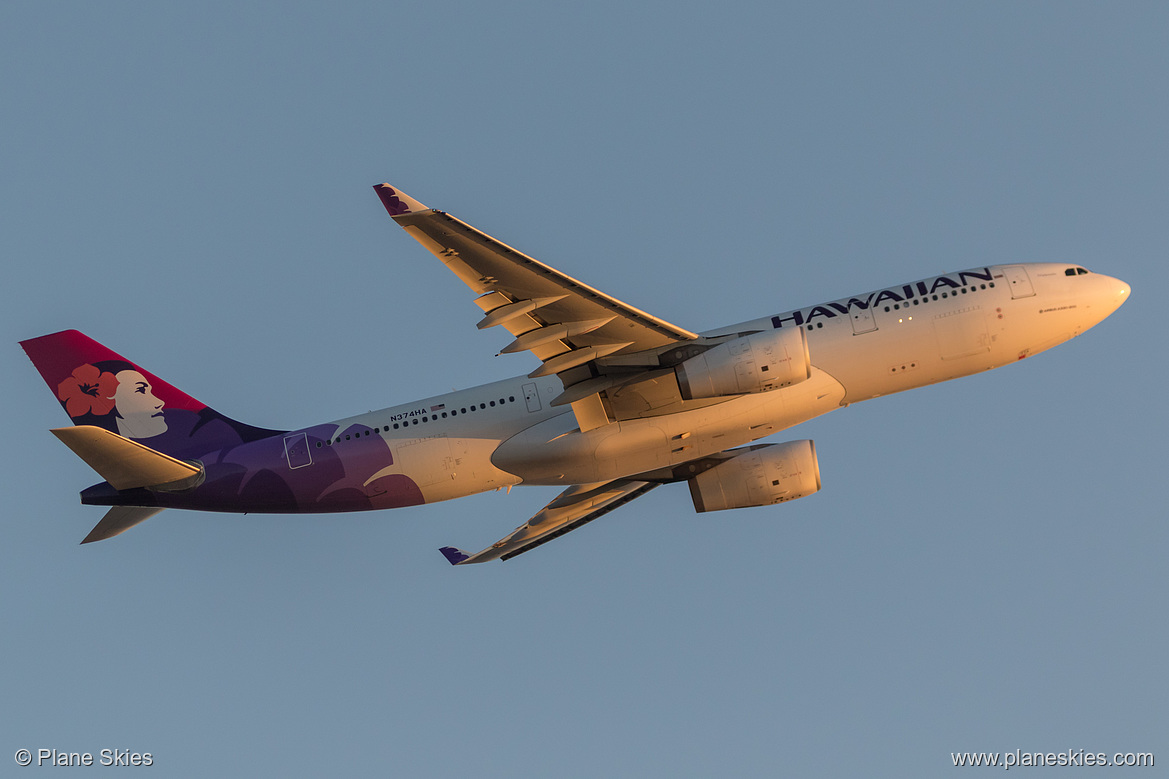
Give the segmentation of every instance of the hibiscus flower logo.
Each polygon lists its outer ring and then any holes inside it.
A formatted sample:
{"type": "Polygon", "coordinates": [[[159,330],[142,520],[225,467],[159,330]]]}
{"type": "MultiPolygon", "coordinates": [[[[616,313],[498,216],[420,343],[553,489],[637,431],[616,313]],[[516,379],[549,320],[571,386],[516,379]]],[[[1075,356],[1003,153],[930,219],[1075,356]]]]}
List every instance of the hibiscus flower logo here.
{"type": "Polygon", "coordinates": [[[114,396],[119,383],[114,374],[102,371],[94,365],[86,364],[75,369],[70,377],[65,379],[58,387],[58,397],[65,404],[65,408],[70,417],[75,418],[86,414],[103,415],[108,414],[115,406],[114,396]]]}

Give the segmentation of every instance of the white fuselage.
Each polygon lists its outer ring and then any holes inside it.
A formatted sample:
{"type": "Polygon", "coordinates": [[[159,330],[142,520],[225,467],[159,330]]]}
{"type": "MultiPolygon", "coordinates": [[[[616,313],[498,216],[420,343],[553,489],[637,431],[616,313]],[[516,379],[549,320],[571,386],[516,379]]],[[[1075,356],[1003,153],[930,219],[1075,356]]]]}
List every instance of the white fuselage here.
{"type": "Polygon", "coordinates": [[[1031,356],[1072,338],[1101,321],[1126,300],[1130,288],[1119,280],[1059,263],[992,266],[948,274],[722,328],[701,335],[715,337],[781,328],[804,328],[813,366],[811,379],[781,389],[680,406],[679,410],[615,422],[582,433],[570,407],[549,405],[564,389],[556,376],[533,379],[518,377],[338,421],[333,435],[340,437],[352,426],[372,427],[385,442],[394,462],[384,471],[404,474],[418,484],[427,503],[521,483],[559,485],[599,482],[674,466],[763,438],[845,405],[988,370],[1031,356]]]}

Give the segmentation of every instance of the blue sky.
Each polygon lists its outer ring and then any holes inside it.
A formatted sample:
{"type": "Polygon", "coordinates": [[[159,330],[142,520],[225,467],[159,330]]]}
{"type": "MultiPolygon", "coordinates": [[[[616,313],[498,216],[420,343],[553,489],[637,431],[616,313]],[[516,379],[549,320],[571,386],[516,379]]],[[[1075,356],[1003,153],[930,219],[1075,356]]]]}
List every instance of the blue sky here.
{"type": "Polygon", "coordinates": [[[442,4],[6,4],[0,12],[0,66],[4,367],[0,381],[14,434],[0,453],[7,498],[0,549],[0,762],[22,749],[151,751],[153,776],[483,776],[940,775],[955,751],[1150,751],[1169,763],[1164,482],[1166,343],[1157,295],[1166,288],[1169,235],[1169,11],[1155,3],[812,4],[442,4]],[[463,285],[390,222],[370,186],[384,180],[625,301],[691,330],[707,329],[937,273],[1000,261],[1069,261],[1130,282],[1133,300],[1097,328],[1049,353],[1002,370],[841,410],[780,437],[816,439],[825,489],[788,506],[697,516],[683,487],[662,488],[580,531],[509,563],[450,569],[437,547],[483,548],[525,520],[556,493],[535,487],[394,512],[308,517],[204,515],[171,510],[111,542],[77,546],[102,513],[77,501],[95,476],[47,432],[67,422],[16,341],[75,326],[228,415],[264,427],[296,427],[530,371],[528,355],[495,356],[507,336],[474,329],[480,314],[463,285]]]}

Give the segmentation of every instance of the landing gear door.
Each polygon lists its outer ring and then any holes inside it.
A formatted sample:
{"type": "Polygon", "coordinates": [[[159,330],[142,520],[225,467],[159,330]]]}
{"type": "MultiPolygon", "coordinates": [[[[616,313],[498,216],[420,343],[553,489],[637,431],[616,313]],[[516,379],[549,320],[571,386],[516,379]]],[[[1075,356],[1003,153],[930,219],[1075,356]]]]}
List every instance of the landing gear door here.
{"type": "Polygon", "coordinates": [[[527,383],[522,386],[526,405],[529,412],[535,412],[541,410],[541,403],[539,398],[537,385],[534,383],[527,383]]]}
{"type": "Polygon", "coordinates": [[[1023,266],[1004,266],[1002,269],[1010,287],[1012,298],[1020,298],[1034,296],[1035,292],[1026,270],[1023,266]]]}
{"type": "Polygon", "coordinates": [[[857,335],[874,331],[877,329],[871,308],[862,308],[857,306],[855,307],[850,307],[849,312],[854,334],[857,335]]]}

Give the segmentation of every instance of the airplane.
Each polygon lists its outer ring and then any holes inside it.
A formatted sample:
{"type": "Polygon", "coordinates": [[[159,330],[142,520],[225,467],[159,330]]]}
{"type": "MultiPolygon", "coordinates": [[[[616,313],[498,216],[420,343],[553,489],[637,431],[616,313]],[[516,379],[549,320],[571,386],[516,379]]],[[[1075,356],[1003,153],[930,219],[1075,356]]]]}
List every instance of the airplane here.
{"type": "Polygon", "coordinates": [[[451,546],[439,550],[455,566],[512,558],[570,532],[664,484],[687,482],[696,512],[766,506],[806,497],[822,488],[816,448],[810,439],[765,444],[758,441],[843,406],[1008,365],[1063,343],[1101,322],[1129,298],[1129,284],[1070,263],[1019,263],[982,266],[934,276],[698,333],[657,318],[542,263],[442,211],[431,209],[386,183],[374,187],[391,218],[470,288],[483,315],[478,329],[500,327],[514,337],[499,353],[530,352],[540,364],[525,375],[291,431],[253,427],[228,418],[78,331],[68,330],[20,343],[74,424],[51,431],[105,480],[80,492],[82,504],[111,507],[82,543],[111,538],[168,508],[239,513],[313,513],[396,508],[446,500],[517,485],[558,485],[565,489],[524,524],[487,549],[472,554],[451,546]]]}

